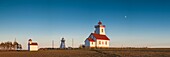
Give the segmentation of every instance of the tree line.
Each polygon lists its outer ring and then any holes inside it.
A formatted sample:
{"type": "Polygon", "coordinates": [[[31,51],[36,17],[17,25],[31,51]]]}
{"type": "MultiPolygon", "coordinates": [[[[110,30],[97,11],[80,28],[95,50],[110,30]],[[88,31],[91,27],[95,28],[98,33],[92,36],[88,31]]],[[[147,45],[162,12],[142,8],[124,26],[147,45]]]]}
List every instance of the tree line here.
{"type": "Polygon", "coordinates": [[[15,41],[13,43],[9,41],[7,42],[1,42],[0,45],[0,50],[21,50],[22,49],[22,45],[15,41]]]}

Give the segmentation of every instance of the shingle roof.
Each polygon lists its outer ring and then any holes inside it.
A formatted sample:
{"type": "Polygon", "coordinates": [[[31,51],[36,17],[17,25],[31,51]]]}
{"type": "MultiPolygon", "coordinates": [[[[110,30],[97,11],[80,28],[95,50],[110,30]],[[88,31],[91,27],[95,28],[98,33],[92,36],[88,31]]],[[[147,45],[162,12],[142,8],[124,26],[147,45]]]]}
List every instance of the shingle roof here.
{"type": "Polygon", "coordinates": [[[87,40],[91,41],[89,42],[93,42],[95,41],[91,38],[87,38],[87,40]]]}
{"type": "Polygon", "coordinates": [[[106,35],[102,35],[94,33],[90,33],[97,39],[106,40],[110,40],[106,35]]]}

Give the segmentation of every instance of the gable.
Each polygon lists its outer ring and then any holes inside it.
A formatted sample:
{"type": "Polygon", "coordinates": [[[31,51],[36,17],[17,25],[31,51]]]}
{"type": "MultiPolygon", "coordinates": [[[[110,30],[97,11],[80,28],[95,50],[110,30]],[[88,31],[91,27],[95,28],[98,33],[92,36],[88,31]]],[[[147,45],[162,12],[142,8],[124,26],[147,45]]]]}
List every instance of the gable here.
{"type": "Polygon", "coordinates": [[[91,38],[87,38],[85,41],[93,42],[95,41],[91,38]]]}

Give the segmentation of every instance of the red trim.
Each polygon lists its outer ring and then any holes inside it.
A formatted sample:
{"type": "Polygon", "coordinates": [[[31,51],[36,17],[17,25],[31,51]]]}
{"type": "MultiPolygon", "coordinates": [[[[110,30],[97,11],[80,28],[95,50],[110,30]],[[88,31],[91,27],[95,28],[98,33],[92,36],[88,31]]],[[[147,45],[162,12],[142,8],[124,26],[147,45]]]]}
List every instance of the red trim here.
{"type": "Polygon", "coordinates": [[[36,43],[30,43],[32,44],[28,44],[31,45],[39,45],[36,43]]]}

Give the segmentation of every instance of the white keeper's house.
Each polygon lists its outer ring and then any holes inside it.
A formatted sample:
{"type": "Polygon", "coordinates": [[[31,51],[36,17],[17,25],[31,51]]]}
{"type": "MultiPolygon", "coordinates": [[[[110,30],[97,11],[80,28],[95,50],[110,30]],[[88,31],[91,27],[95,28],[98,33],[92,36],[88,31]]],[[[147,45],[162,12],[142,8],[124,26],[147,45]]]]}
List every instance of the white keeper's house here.
{"type": "Polygon", "coordinates": [[[109,47],[109,43],[110,39],[106,36],[105,29],[105,25],[102,25],[102,22],[100,21],[99,20],[98,25],[95,25],[95,29],[94,33],[91,33],[87,39],[85,41],[85,47],[94,48],[108,48],[109,47]]]}
{"type": "Polygon", "coordinates": [[[28,42],[28,51],[38,51],[38,43],[36,42],[32,42],[32,39],[29,39],[28,42]]]}

